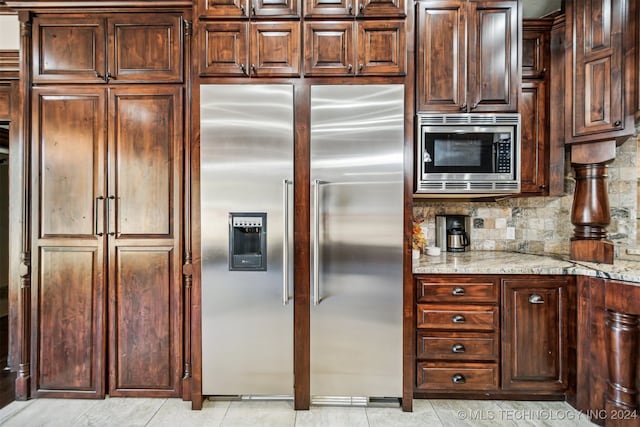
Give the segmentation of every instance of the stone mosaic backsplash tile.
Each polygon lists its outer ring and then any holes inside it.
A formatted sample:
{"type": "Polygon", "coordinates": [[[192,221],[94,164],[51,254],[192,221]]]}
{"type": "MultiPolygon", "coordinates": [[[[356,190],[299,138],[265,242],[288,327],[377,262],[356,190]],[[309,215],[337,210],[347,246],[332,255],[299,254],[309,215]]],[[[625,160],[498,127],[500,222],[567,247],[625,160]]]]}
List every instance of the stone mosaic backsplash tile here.
{"type": "MultiPolygon", "coordinates": [[[[427,199],[414,199],[414,221],[420,223],[426,234],[427,245],[435,245],[435,216],[441,214],[470,215],[472,227],[469,233],[471,250],[494,250],[515,251],[534,254],[544,253],[569,254],[570,239],[573,234],[573,226],[570,219],[575,181],[569,159],[566,160],[565,171],[564,195],[559,197],[532,197],[510,198],[494,201],[438,201],[427,199]],[[513,239],[509,239],[508,228],[513,228],[513,239]]],[[[616,257],[624,257],[627,248],[636,246],[638,198],[638,140],[634,137],[617,147],[616,158],[609,166],[608,172],[609,178],[608,186],[611,217],[611,222],[608,228],[609,239],[616,244],[616,257]]]]}

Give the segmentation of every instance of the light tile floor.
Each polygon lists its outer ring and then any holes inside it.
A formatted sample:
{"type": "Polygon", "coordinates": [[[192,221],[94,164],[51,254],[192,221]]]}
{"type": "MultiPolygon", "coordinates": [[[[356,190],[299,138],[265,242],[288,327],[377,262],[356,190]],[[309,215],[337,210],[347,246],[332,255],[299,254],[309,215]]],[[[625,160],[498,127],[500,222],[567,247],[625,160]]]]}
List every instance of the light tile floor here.
{"type": "Polygon", "coordinates": [[[108,426],[129,427],[138,426],[161,427],[221,426],[228,427],[294,427],[376,427],[503,426],[594,426],[585,415],[578,412],[565,402],[432,400],[414,400],[414,412],[404,413],[399,408],[379,407],[313,407],[308,411],[294,411],[292,401],[205,401],[201,411],[192,411],[190,402],[175,399],[124,398],[109,398],[102,400],[54,399],[37,399],[21,402],[13,402],[0,411],[0,426],[54,427],[89,426],[108,426]]]}

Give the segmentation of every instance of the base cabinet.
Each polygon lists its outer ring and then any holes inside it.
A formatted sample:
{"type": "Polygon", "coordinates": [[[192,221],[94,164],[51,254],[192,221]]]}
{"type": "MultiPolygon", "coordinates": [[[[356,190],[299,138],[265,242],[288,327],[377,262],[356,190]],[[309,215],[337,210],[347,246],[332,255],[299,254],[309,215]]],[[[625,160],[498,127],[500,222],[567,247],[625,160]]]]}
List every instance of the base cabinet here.
{"type": "Polygon", "coordinates": [[[573,276],[558,276],[416,275],[415,279],[416,375],[414,390],[415,397],[436,397],[509,398],[542,397],[550,399],[562,399],[568,389],[569,379],[568,361],[572,349],[568,332],[573,313],[570,308],[574,293],[573,276]]]}
{"type": "Polygon", "coordinates": [[[567,293],[568,279],[564,278],[529,278],[525,279],[509,278],[502,281],[502,390],[520,390],[524,389],[558,391],[564,390],[567,385],[567,377],[566,362],[562,358],[566,356],[567,330],[567,293]]]}

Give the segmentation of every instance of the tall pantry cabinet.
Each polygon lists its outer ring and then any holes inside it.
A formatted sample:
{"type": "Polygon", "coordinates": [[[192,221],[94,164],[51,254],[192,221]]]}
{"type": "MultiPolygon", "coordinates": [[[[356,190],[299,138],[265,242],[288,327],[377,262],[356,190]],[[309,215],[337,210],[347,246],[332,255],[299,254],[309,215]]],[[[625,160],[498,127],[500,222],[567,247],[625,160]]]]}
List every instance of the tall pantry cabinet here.
{"type": "Polygon", "coordinates": [[[30,392],[32,396],[70,397],[139,396],[179,396],[182,371],[182,239],[181,224],[184,125],[183,14],[178,12],[138,13],[91,13],[34,14],[31,24],[31,66],[30,109],[30,197],[31,271],[30,321],[30,392]]]}

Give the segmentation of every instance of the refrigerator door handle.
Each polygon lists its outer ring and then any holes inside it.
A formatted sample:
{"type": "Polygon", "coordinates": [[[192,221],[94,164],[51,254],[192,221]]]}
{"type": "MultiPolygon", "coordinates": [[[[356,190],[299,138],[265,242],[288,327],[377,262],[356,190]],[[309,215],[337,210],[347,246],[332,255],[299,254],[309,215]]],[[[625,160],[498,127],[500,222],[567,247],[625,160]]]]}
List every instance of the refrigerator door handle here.
{"type": "Polygon", "coordinates": [[[320,232],[320,222],[319,218],[320,210],[320,204],[319,197],[320,193],[319,188],[323,182],[315,178],[312,183],[313,187],[313,195],[314,199],[313,210],[313,218],[314,216],[313,225],[313,284],[312,282],[313,290],[312,289],[313,297],[313,305],[316,306],[320,304],[320,296],[319,263],[319,254],[320,246],[319,242],[320,232]]]}
{"type": "Polygon", "coordinates": [[[291,181],[285,179],[282,181],[283,191],[283,248],[282,252],[283,262],[283,272],[282,295],[282,299],[283,305],[287,305],[289,301],[289,226],[289,185],[291,181]]]}

